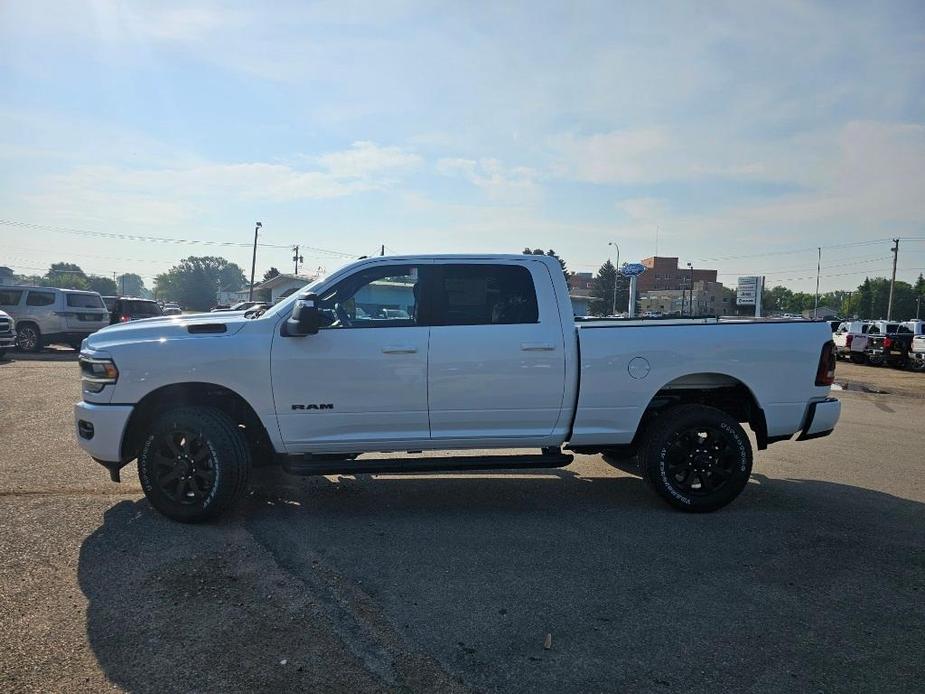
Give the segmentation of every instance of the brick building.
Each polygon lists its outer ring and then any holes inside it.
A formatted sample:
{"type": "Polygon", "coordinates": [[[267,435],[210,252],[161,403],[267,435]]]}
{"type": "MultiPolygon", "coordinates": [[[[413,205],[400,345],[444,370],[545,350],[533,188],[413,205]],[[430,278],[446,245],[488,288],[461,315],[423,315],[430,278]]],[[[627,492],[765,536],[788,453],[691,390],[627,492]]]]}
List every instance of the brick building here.
{"type": "MultiPolygon", "coordinates": [[[[657,256],[644,259],[640,262],[648,269],[637,279],[637,291],[641,293],[657,290],[678,290],[690,288],[691,272],[687,267],[678,268],[678,257],[661,257],[657,256]]],[[[693,281],[717,283],[717,271],[709,269],[699,269],[695,267],[693,271],[693,281]]]]}
{"type": "Polygon", "coordinates": [[[663,289],[640,293],[639,298],[639,310],[644,313],[648,312],[659,313],[666,315],[682,314],[705,315],[731,315],[735,313],[732,290],[724,287],[720,282],[695,281],[693,292],[683,289],[663,289]],[[691,299],[693,298],[693,312],[691,308],[691,299]]]}

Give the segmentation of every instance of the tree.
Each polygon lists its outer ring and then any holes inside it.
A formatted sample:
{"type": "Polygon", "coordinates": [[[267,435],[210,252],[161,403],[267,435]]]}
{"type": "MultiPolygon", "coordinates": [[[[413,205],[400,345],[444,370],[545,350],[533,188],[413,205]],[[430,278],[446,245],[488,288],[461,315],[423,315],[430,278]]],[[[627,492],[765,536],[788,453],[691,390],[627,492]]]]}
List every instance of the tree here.
{"type": "Polygon", "coordinates": [[[87,280],[89,290],[97,292],[102,295],[107,296],[112,296],[117,294],[117,289],[115,281],[113,279],[106,277],[91,275],[87,280]]]}
{"type": "Polygon", "coordinates": [[[77,265],[72,263],[58,262],[52,264],[43,279],[43,283],[49,286],[70,289],[87,289],[88,286],[87,277],[83,270],[77,265]]]}
{"type": "Polygon", "coordinates": [[[613,314],[614,294],[614,288],[616,285],[616,311],[621,311],[628,306],[628,284],[626,278],[619,274],[612,262],[608,259],[601,267],[592,281],[590,312],[592,316],[605,316],[613,314]]]}
{"type": "Polygon", "coordinates": [[[218,291],[239,291],[246,283],[244,272],[239,266],[223,258],[210,256],[200,257],[191,256],[185,259],[165,273],[158,275],[155,280],[156,291],[159,297],[176,301],[185,307],[197,310],[206,310],[215,305],[218,291]]]}
{"type": "Polygon", "coordinates": [[[523,250],[522,254],[527,255],[544,255],[555,258],[561,266],[566,282],[569,280],[570,273],[567,269],[566,261],[559,256],[554,250],[543,251],[542,249],[531,249],[527,247],[523,250]]]}
{"type": "Polygon", "coordinates": [[[274,277],[279,276],[280,272],[277,268],[271,267],[263,274],[263,281],[265,282],[274,277]]]}

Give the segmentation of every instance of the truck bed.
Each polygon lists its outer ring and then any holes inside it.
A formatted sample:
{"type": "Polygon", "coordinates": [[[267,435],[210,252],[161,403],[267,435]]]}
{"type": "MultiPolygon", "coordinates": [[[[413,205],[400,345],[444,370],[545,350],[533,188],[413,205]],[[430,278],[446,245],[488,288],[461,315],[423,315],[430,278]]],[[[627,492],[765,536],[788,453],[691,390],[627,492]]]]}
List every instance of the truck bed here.
{"type": "Polygon", "coordinates": [[[581,361],[577,406],[570,440],[576,445],[602,445],[609,442],[625,444],[632,442],[643,414],[654,398],[679,390],[708,387],[744,389],[763,412],[769,437],[785,436],[799,432],[806,416],[807,402],[827,398],[829,387],[814,385],[822,347],[832,338],[829,324],[821,321],[696,318],[664,319],[612,319],[575,322],[581,361]]]}

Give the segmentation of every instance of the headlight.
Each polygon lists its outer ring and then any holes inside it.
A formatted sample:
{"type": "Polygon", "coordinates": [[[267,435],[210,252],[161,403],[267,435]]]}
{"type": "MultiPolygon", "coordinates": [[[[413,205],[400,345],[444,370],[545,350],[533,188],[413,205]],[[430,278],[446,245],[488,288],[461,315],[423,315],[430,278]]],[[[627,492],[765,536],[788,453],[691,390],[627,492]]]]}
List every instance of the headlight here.
{"type": "Polygon", "coordinates": [[[119,372],[112,359],[92,357],[81,355],[79,359],[83,389],[93,393],[99,393],[106,385],[115,384],[118,378],[119,372]]]}

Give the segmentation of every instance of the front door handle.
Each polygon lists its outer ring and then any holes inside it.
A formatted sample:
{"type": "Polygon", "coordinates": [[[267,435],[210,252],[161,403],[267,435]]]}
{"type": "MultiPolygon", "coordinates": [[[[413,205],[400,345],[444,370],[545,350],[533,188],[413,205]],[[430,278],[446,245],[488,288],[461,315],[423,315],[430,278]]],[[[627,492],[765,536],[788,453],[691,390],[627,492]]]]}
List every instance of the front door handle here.
{"type": "Polygon", "coordinates": [[[520,345],[522,351],[553,351],[556,347],[551,343],[525,342],[520,345]]]}
{"type": "Polygon", "coordinates": [[[414,346],[406,345],[388,345],[382,347],[382,352],[386,354],[407,354],[416,353],[418,349],[414,346]]]}

